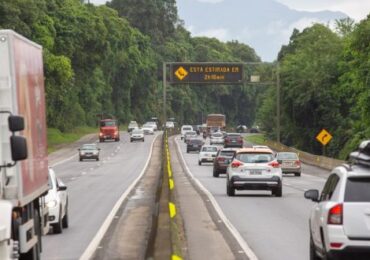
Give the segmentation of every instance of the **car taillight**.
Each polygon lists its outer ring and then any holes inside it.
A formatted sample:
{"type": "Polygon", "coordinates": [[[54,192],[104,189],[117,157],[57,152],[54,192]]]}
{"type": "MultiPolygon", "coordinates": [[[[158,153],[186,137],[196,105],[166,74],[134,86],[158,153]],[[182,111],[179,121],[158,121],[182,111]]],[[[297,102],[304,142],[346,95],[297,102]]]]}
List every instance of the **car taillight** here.
{"type": "Polygon", "coordinates": [[[301,161],[300,160],[296,160],[295,162],[296,166],[300,166],[301,165],[301,161]]]}
{"type": "Polygon", "coordinates": [[[280,164],[278,162],[274,161],[273,161],[268,164],[268,165],[274,168],[279,168],[280,166],[280,164]]]}
{"type": "Polygon", "coordinates": [[[101,132],[100,131],[99,136],[103,136],[103,133],[101,132]]]}
{"type": "Polygon", "coordinates": [[[333,242],[335,243],[330,243],[330,247],[332,248],[336,248],[336,249],[340,248],[343,244],[344,243],[333,242]]]}
{"type": "Polygon", "coordinates": [[[225,161],[225,158],[221,157],[218,157],[217,160],[218,161],[222,162],[225,161]]]}
{"type": "Polygon", "coordinates": [[[342,204],[338,204],[334,206],[329,210],[328,219],[327,223],[329,224],[336,225],[342,225],[343,223],[343,206],[342,204]]]}
{"type": "Polygon", "coordinates": [[[238,168],[238,167],[243,165],[243,163],[239,161],[234,161],[231,163],[231,167],[234,168],[238,168]]]}

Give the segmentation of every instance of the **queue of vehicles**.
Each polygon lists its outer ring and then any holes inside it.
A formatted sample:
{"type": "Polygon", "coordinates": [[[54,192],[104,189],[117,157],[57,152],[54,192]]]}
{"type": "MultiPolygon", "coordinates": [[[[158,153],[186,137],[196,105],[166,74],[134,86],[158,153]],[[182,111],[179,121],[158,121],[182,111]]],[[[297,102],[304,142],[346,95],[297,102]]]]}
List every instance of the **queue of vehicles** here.
{"type": "MultiPolygon", "coordinates": [[[[349,163],[335,168],[328,178],[321,193],[317,190],[307,190],[303,196],[315,202],[309,218],[310,241],[309,245],[310,253],[310,259],[343,259],[340,257],[348,257],[345,259],[370,259],[370,173],[369,169],[370,163],[370,140],[362,143],[358,151],[351,153],[349,163]]],[[[213,162],[213,177],[217,177],[221,174],[226,173],[226,195],[235,196],[237,190],[270,190],[272,195],[282,198],[283,192],[282,183],[284,174],[293,174],[297,177],[301,176],[302,168],[298,154],[291,152],[275,152],[267,146],[257,145],[247,148],[240,148],[236,139],[235,147],[229,148],[230,142],[219,143],[218,145],[207,145],[204,141],[199,150],[198,162],[199,166],[204,162],[213,162]]],[[[188,144],[195,140],[200,140],[200,138],[189,139],[188,144]]],[[[233,137],[235,134],[227,134],[224,138],[233,137]]],[[[186,136],[186,131],[182,135],[186,136]]],[[[212,140],[212,134],[209,139],[212,140]]]]}

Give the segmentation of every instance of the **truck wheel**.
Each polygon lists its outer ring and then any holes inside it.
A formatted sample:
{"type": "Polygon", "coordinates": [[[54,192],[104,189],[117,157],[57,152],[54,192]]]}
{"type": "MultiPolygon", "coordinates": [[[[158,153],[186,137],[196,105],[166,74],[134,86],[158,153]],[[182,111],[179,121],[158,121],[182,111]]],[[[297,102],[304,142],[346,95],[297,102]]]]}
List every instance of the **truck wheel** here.
{"type": "Polygon", "coordinates": [[[98,158],[97,156],[96,161],[99,161],[99,157],[98,158]]]}
{"type": "Polygon", "coordinates": [[[100,138],[99,140],[100,142],[104,142],[104,139],[100,138]]]}
{"type": "Polygon", "coordinates": [[[213,177],[219,177],[219,172],[217,170],[213,170],[213,177]]]}
{"type": "Polygon", "coordinates": [[[227,182],[227,195],[230,196],[235,196],[235,189],[229,181],[228,179],[227,182]]]}
{"type": "Polygon", "coordinates": [[[202,165],[202,163],[199,159],[198,164],[198,165],[202,165]]]}
{"type": "Polygon", "coordinates": [[[301,175],[301,173],[295,173],[295,174],[296,177],[300,177],[301,175]]]}
{"type": "Polygon", "coordinates": [[[53,232],[54,234],[58,234],[62,233],[62,224],[61,211],[62,213],[61,207],[59,213],[59,218],[57,223],[55,224],[53,224],[53,232]]]}
{"type": "Polygon", "coordinates": [[[69,226],[68,211],[68,202],[67,202],[65,211],[65,215],[62,220],[62,227],[64,228],[68,228],[69,226]]]}
{"type": "Polygon", "coordinates": [[[80,156],[79,161],[82,161],[82,158],[80,156]]]}
{"type": "Polygon", "coordinates": [[[115,141],[118,142],[120,141],[120,138],[116,138],[115,141]]]}

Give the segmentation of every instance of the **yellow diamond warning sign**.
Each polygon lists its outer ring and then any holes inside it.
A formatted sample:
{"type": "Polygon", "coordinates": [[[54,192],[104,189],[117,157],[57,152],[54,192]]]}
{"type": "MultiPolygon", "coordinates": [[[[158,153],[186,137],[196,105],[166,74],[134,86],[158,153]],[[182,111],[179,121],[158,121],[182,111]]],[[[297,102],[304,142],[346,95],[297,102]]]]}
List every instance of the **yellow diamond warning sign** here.
{"type": "Polygon", "coordinates": [[[326,129],[322,129],[322,130],[316,137],[317,140],[325,146],[326,145],[331,141],[332,137],[332,136],[326,129]]]}
{"type": "Polygon", "coordinates": [[[184,79],[188,74],[187,70],[185,70],[181,65],[175,72],[176,77],[180,80],[180,81],[184,79]]]}

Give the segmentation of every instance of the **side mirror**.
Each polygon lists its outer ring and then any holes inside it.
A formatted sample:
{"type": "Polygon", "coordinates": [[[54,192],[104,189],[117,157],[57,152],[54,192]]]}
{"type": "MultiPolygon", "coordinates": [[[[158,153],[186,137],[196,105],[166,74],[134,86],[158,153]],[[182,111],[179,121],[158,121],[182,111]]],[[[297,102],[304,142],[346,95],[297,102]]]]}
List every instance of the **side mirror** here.
{"type": "Polygon", "coordinates": [[[20,116],[9,115],[8,120],[9,129],[11,132],[15,132],[24,130],[24,118],[20,116]]]}
{"type": "Polygon", "coordinates": [[[58,190],[59,191],[63,191],[67,190],[67,186],[63,185],[59,185],[58,190]]]}
{"type": "Polygon", "coordinates": [[[11,151],[12,156],[12,160],[16,162],[22,160],[27,159],[28,154],[27,151],[27,147],[26,138],[25,138],[21,136],[16,136],[14,135],[10,137],[11,151]]]}
{"type": "Polygon", "coordinates": [[[315,189],[310,189],[312,190],[308,190],[304,193],[304,197],[307,199],[310,199],[315,202],[319,202],[319,191],[315,189]]]}

